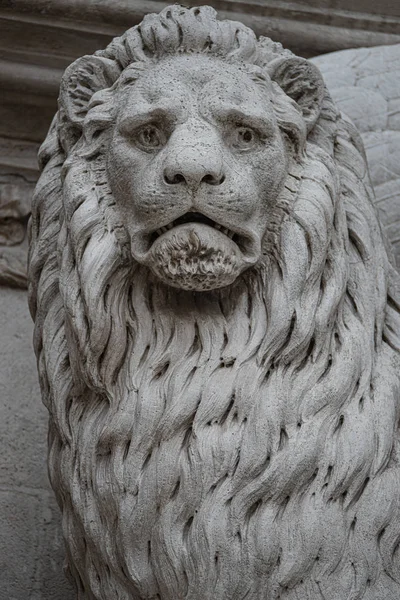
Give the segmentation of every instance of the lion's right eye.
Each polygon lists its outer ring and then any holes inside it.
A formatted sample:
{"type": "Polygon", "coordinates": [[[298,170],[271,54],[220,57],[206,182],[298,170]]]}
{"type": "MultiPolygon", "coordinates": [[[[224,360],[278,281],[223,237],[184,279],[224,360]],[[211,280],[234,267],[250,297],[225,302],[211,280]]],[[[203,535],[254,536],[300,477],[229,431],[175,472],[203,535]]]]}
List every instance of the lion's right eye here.
{"type": "Polygon", "coordinates": [[[145,127],[141,128],[138,132],[136,136],[136,140],[138,144],[147,150],[155,150],[159,149],[165,145],[165,137],[162,131],[154,125],[146,125],[145,127]]]}
{"type": "Polygon", "coordinates": [[[230,136],[230,140],[231,146],[237,150],[242,151],[248,151],[253,149],[258,146],[261,140],[261,137],[257,131],[251,127],[239,123],[235,125],[235,126],[230,136]]]}

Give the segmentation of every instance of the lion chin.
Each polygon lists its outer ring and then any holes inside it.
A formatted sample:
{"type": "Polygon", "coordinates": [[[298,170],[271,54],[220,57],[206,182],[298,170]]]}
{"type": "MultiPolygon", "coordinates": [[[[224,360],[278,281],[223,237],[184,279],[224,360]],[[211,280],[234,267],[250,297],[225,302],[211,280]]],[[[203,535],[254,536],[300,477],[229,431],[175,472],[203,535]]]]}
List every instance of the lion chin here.
{"type": "Polygon", "coordinates": [[[161,235],[152,245],[147,263],[155,274],[163,282],[174,287],[186,290],[204,291],[223,287],[231,284],[238,276],[245,266],[241,260],[241,253],[237,245],[228,236],[205,225],[195,224],[179,226],[161,235]]]}
{"type": "Polygon", "coordinates": [[[62,511],[69,573],[80,600],[345,600],[398,600],[400,596],[400,480],[398,424],[400,419],[400,329],[399,278],[390,263],[373,204],[363,149],[356,129],[338,113],[315,67],[236,22],[219,21],[210,7],[188,9],[175,5],[148,17],[101,52],[73,63],[63,78],[59,110],[41,151],[43,171],[33,199],[29,268],[31,312],[35,321],[35,345],[43,400],[50,412],[49,475],[62,511]],[[197,154],[180,153],[181,132],[170,134],[171,122],[183,123],[174,113],[189,103],[172,103],[167,117],[161,106],[143,130],[143,111],[149,98],[165,100],[168,94],[145,88],[158,64],[158,77],[173,79],[186,64],[186,76],[174,86],[189,96],[196,75],[205,78],[197,97],[204,103],[209,99],[203,88],[211,82],[218,93],[206,107],[213,111],[228,88],[221,133],[205,109],[186,129],[197,154]],[[252,84],[263,110],[240,117],[237,100],[252,84]],[[122,124],[119,112],[138,89],[148,94],[122,124]],[[230,164],[216,153],[220,147],[229,148],[230,164]],[[176,163],[163,163],[173,155],[176,163]]]}

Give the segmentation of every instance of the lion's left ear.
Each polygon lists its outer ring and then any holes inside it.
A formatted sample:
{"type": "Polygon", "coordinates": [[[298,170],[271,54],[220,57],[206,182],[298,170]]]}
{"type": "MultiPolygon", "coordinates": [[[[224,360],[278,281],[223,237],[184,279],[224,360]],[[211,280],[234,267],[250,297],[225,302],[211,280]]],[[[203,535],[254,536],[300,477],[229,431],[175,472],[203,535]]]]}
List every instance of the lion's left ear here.
{"type": "Polygon", "coordinates": [[[325,93],[325,85],[321,74],[317,67],[305,59],[293,56],[278,59],[269,64],[268,68],[271,79],[276,82],[287,95],[295,101],[301,110],[307,127],[308,132],[312,129],[320,114],[321,108],[325,93]]]}
{"type": "Polygon", "coordinates": [[[78,128],[81,128],[85,117],[88,111],[90,101],[92,97],[97,91],[110,87],[116,80],[120,74],[120,69],[118,69],[116,62],[106,58],[94,55],[92,56],[84,56],[78,59],[67,68],[62,78],[60,88],[59,104],[64,110],[67,118],[69,122],[78,128]]]}

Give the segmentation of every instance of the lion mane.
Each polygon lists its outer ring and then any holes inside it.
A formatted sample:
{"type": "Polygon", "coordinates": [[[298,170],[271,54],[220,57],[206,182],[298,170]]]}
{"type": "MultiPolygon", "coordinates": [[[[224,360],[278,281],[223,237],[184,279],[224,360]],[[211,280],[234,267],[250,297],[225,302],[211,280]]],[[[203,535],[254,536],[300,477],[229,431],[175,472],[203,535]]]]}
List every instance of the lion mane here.
{"type": "Polygon", "coordinates": [[[267,38],[257,39],[250,29],[230,21],[218,21],[212,8],[185,9],[175,5],[147,18],[103,50],[75,62],[64,75],[58,112],[41,150],[42,174],[33,199],[29,267],[31,312],[35,321],[34,341],[43,399],[49,411],[49,475],[62,511],[68,568],[80,600],[184,599],[311,600],[399,600],[400,474],[398,455],[400,325],[397,275],[388,256],[374,206],[362,145],[354,126],[339,114],[326,90],[315,125],[309,132],[299,111],[293,109],[297,86],[307,76],[308,61],[281,86],[275,85],[275,108],[282,131],[293,140],[295,153],[260,263],[227,288],[206,292],[182,292],[166,286],[131,258],[127,236],[107,180],[106,154],[113,124],[113,98],[121,85],[133,84],[139,74],[165,54],[206,53],[228,61],[260,67],[272,76],[294,56],[267,38]]]}

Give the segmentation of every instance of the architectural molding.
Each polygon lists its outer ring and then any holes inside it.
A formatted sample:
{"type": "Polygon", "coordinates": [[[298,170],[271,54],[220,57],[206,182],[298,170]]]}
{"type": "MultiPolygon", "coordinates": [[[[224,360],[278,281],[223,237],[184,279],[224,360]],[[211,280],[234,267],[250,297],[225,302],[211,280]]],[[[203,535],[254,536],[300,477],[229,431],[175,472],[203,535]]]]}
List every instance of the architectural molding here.
{"type": "MultiPolygon", "coordinates": [[[[113,37],[141,21],[144,15],[150,12],[159,12],[168,3],[160,0],[120,0],[116,2],[105,0],[1,0],[0,5],[0,84],[3,93],[0,102],[0,136],[41,142],[44,138],[55,110],[59,83],[63,70],[76,58],[106,46],[113,37]]],[[[400,43],[400,12],[387,0],[380,2],[378,15],[371,0],[362,0],[363,10],[343,10],[343,0],[336,0],[336,8],[332,8],[333,0],[314,1],[310,0],[306,4],[300,0],[289,2],[266,0],[214,0],[211,4],[218,10],[220,17],[240,21],[250,27],[259,35],[264,35],[280,42],[297,54],[308,57],[346,48],[400,43]]]]}

